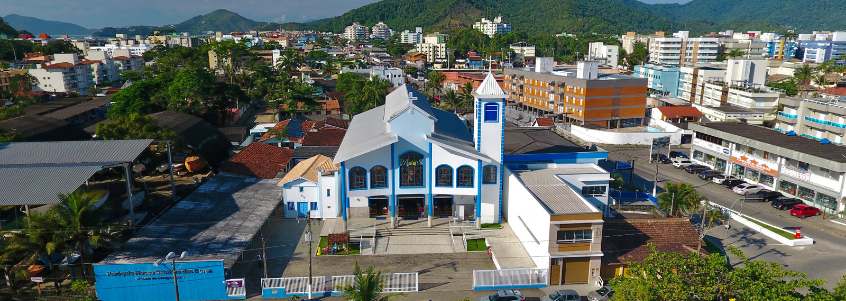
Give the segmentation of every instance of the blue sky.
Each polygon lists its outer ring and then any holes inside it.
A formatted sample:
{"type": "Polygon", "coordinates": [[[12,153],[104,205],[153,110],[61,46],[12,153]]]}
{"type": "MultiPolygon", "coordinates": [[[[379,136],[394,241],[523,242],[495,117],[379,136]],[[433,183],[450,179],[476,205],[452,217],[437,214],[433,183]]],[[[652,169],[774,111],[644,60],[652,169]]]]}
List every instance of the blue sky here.
{"type": "MultiPolygon", "coordinates": [[[[227,9],[254,20],[269,22],[297,22],[340,15],[352,9],[378,0],[141,0],[38,0],[34,1],[10,0],[0,0],[0,16],[16,14],[55,21],[69,22],[88,28],[115,27],[135,25],[161,25],[178,23],[198,15],[206,14],[216,9],[227,9]]],[[[679,2],[685,0],[640,0],[649,3],[679,2]]]]}

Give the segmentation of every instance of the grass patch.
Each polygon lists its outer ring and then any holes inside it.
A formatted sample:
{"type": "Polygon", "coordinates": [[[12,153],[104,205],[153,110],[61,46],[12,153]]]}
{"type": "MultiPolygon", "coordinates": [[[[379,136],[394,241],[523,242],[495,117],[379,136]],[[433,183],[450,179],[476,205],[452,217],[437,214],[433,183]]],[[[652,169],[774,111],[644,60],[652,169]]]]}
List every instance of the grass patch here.
{"type": "MultiPolygon", "coordinates": [[[[356,255],[360,254],[360,244],[354,243],[349,243],[349,251],[340,251],[333,254],[329,254],[325,253],[327,247],[328,237],[321,237],[320,242],[318,248],[320,248],[320,255],[356,255]]],[[[330,253],[331,251],[331,245],[330,247],[330,253]]],[[[339,248],[341,247],[339,244],[339,248]]]]}
{"type": "Polygon", "coordinates": [[[485,223],[481,225],[481,228],[485,229],[486,228],[502,228],[501,224],[497,223],[485,223]]]}
{"type": "Polygon", "coordinates": [[[782,236],[788,239],[792,240],[796,239],[794,237],[795,234],[784,230],[767,225],[756,220],[745,216],[743,216],[743,217],[752,222],[763,227],[764,228],[782,236]]]}
{"type": "Polygon", "coordinates": [[[485,240],[483,239],[469,239],[471,240],[467,240],[467,251],[487,251],[487,247],[485,244],[485,240]]]}

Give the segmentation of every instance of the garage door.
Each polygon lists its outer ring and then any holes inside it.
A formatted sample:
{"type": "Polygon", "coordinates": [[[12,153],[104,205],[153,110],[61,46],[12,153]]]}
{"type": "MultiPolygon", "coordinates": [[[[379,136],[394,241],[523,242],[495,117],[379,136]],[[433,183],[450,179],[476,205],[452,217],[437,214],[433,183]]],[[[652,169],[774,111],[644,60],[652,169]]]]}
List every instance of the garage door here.
{"type": "Polygon", "coordinates": [[[567,284],[584,283],[588,283],[589,281],[590,258],[568,258],[564,260],[564,283],[567,284]]]}

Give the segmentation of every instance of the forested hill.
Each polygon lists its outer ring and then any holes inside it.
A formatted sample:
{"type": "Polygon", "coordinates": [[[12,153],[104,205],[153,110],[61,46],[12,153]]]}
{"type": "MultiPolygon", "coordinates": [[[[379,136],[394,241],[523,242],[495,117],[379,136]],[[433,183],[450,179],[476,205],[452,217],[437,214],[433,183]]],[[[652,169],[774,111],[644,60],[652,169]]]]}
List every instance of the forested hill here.
{"type": "Polygon", "coordinates": [[[246,31],[266,23],[252,20],[244,17],[236,13],[223,9],[219,9],[205,15],[200,15],[177,24],[161,26],[144,26],[146,25],[124,27],[120,28],[106,27],[94,33],[94,36],[109,37],[119,33],[123,33],[131,35],[146,35],[155,30],[162,29],[173,29],[176,33],[187,32],[194,34],[199,34],[205,31],[219,31],[228,33],[234,31],[246,31]]]}
{"type": "Polygon", "coordinates": [[[708,20],[717,22],[751,20],[759,19],[765,20],[803,32],[814,30],[841,30],[846,28],[846,0],[825,0],[807,1],[785,0],[694,0],[682,5],[676,4],[664,4],[648,5],[654,8],[654,13],[663,14],[680,21],[689,20],[695,18],[704,18],[708,20]]]}

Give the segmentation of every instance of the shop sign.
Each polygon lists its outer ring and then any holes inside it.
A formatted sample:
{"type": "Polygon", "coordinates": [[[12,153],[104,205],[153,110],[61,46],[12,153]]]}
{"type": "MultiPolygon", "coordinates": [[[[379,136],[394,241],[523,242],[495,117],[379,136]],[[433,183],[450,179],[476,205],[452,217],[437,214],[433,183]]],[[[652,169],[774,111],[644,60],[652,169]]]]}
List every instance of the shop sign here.
{"type": "Polygon", "coordinates": [[[747,154],[737,152],[732,155],[731,161],[734,163],[775,176],[778,174],[778,169],[777,164],[764,160],[755,156],[751,156],[747,154]]]}
{"type": "Polygon", "coordinates": [[[812,174],[808,171],[801,170],[792,166],[786,165],[783,164],[782,172],[783,174],[796,179],[806,182],[810,182],[811,175],[812,174]]]}
{"type": "Polygon", "coordinates": [[[709,142],[699,139],[694,139],[693,141],[693,145],[697,147],[728,156],[730,152],[728,148],[709,142]]]}

